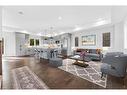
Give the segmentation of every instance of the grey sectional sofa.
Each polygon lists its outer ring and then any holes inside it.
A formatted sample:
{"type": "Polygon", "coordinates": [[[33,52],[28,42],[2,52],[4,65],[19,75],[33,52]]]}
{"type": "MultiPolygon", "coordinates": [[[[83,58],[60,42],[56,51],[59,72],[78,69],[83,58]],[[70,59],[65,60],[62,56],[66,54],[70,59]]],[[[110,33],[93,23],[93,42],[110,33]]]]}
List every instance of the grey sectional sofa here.
{"type": "Polygon", "coordinates": [[[87,57],[91,59],[92,60],[99,60],[100,61],[101,60],[103,56],[101,52],[101,49],[78,49],[74,51],[74,55],[80,55],[81,52],[86,51],[86,53],[85,57],[87,57]]]}

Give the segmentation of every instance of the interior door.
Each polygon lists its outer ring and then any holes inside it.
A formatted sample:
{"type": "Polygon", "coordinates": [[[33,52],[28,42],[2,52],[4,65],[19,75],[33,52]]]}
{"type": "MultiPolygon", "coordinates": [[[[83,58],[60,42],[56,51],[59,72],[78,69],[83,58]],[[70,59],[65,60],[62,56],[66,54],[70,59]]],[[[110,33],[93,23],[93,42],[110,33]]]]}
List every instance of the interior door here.
{"type": "Polygon", "coordinates": [[[20,33],[16,33],[16,55],[19,56],[24,56],[25,54],[25,34],[20,33]]]}

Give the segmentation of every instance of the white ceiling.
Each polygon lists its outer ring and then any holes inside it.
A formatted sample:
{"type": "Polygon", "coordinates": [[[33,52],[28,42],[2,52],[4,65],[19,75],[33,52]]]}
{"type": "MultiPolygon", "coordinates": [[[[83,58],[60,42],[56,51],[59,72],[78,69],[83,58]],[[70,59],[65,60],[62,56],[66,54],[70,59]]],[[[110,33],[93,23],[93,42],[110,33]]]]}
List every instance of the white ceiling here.
{"type": "MultiPolygon", "coordinates": [[[[70,32],[78,30],[97,26],[111,23],[112,19],[112,13],[114,14],[118,12],[116,11],[115,13],[111,12],[116,9],[109,6],[5,6],[4,8],[3,6],[2,23],[2,24],[4,31],[25,31],[23,32],[27,31],[31,33],[36,34],[42,33],[44,35],[49,34],[50,28],[51,27],[53,27],[52,32],[54,32],[57,34],[65,32],[70,32]],[[19,14],[19,12],[23,12],[23,14],[19,14]]],[[[123,14],[118,14],[121,15],[125,14],[125,11],[127,10],[124,10],[123,14]]],[[[115,18],[117,19],[113,19],[114,20],[119,19],[119,17],[115,18]]],[[[121,11],[120,9],[119,11],[121,11]]],[[[120,18],[122,18],[121,16],[120,18]]]]}

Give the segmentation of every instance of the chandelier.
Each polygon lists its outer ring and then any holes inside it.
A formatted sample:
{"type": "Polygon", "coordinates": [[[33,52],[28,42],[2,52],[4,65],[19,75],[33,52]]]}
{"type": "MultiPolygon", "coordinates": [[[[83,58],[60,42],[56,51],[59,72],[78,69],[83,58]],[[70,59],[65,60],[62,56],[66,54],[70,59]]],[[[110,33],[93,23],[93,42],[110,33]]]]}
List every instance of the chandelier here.
{"type": "Polygon", "coordinates": [[[49,39],[53,39],[53,27],[48,28],[50,29],[45,29],[43,35],[44,33],[44,38],[46,41],[49,37],[49,39]],[[47,35],[47,33],[48,33],[48,34],[47,35]]]}

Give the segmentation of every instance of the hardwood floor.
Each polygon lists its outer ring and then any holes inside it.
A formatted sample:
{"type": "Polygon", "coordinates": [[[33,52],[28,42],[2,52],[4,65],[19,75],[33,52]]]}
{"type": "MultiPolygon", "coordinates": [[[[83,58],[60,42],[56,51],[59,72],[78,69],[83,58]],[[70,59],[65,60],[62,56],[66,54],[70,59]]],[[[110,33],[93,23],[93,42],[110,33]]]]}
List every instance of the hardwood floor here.
{"type": "MultiPolygon", "coordinates": [[[[3,83],[2,85],[3,89],[11,89],[13,88],[12,83],[12,76],[11,71],[12,69],[24,66],[28,66],[32,71],[36,73],[38,77],[44,81],[47,86],[51,89],[103,89],[103,88],[95,84],[83,79],[73,75],[69,73],[59,69],[53,67],[48,64],[48,60],[41,59],[40,61],[36,59],[33,57],[3,57],[2,65],[3,69],[3,83]]],[[[107,86],[108,89],[113,88],[127,88],[127,84],[126,82],[124,87],[123,85],[123,80],[116,78],[109,76],[108,75],[107,86]]],[[[127,78],[124,80],[127,81],[127,78]]]]}

